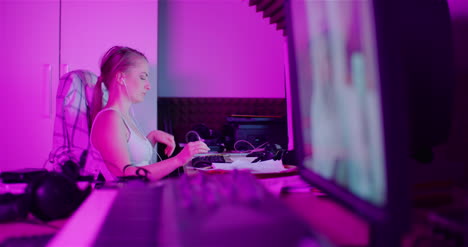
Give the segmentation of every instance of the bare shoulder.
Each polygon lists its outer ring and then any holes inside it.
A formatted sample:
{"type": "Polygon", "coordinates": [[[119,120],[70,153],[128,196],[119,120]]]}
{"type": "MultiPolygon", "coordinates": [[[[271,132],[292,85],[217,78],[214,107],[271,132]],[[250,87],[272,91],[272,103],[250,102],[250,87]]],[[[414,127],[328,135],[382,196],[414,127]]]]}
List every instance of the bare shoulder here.
{"type": "Polygon", "coordinates": [[[104,139],[112,138],[114,140],[120,136],[125,139],[128,134],[122,119],[119,113],[115,111],[111,110],[106,111],[102,112],[98,115],[93,124],[92,129],[92,137],[93,143],[97,144],[104,139]]]}
{"type": "Polygon", "coordinates": [[[122,121],[120,114],[116,111],[112,110],[109,110],[99,113],[93,124],[93,128],[100,129],[98,130],[119,127],[123,124],[123,119],[122,121]]]}

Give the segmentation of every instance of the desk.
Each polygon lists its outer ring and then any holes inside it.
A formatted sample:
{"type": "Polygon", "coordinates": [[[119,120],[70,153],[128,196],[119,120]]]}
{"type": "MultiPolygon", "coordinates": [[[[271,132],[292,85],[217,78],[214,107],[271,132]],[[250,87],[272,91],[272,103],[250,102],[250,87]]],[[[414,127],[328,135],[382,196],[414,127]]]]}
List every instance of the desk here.
{"type": "Polygon", "coordinates": [[[337,246],[358,247],[368,246],[369,234],[369,229],[368,225],[365,221],[349,211],[326,196],[318,196],[311,191],[305,192],[279,193],[278,189],[290,186],[295,186],[302,187],[306,183],[297,175],[284,177],[263,179],[258,180],[273,193],[278,195],[280,199],[300,217],[306,221],[308,225],[315,229],[328,238],[329,241],[337,246]]]}
{"type": "MultiPolygon", "coordinates": [[[[290,208],[298,215],[306,221],[309,225],[323,234],[333,243],[338,246],[366,246],[368,239],[368,228],[365,222],[326,197],[317,197],[313,192],[287,193],[280,193],[283,186],[292,186],[304,183],[298,175],[284,177],[263,179],[258,179],[266,188],[276,195],[290,208]]],[[[56,232],[65,225],[68,219],[63,219],[50,222],[46,225],[38,225],[23,223],[16,223],[0,224],[0,243],[10,237],[32,236],[57,233],[56,232]]]]}
{"type": "Polygon", "coordinates": [[[29,216],[27,222],[18,222],[6,223],[0,224],[0,244],[9,238],[29,237],[54,234],[60,230],[64,226],[68,219],[61,219],[46,223],[42,223],[34,219],[33,216],[29,216]]]}
{"type": "Polygon", "coordinates": [[[317,197],[310,193],[291,193],[293,194],[282,195],[281,198],[287,205],[309,224],[312,228],[316,229],[330,240],[329,241],[337,246],[348,246],[359,247],[368,246],[369,232],[368,225],[361,219],[352,214],[347,210],[343,208],[339,205],[327,198],[322,197],[317,197]]]}

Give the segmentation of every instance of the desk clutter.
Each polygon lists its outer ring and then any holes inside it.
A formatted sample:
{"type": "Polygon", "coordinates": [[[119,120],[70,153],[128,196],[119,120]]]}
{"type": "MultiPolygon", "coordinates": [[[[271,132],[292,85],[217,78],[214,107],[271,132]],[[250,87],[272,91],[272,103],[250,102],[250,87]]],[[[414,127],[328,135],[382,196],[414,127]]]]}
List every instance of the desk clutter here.
{"type": "Polygon", "coordinates": [[[268,144],[265,148],[259,148],[252,150],[249,152],[232,152],[220,153],[212,152],[205,154],[198,154],[189,164],[184,167],[185,171],[190,173],[194,170],[209,174],[217,174],[228,173],[237,170],[247,171],[253,174],[258,178],[262,178],[288,176],[298,174],[298,170],[297,166],[283,164],[283,154],[287,152],[278,145],[272,145],[268,144]],[[270,146],[274,146],[278,148],[271,149],[270,146]]]}
{"type": "Polygon", "coordinates": [[[280,160],[270,160],[255,162],[256,163],[249,162],[252,158],[245,160],[237,160],[232,163],[213,163],[213,169],[230,170],[247,170],[253,173],[271,173],[282,172],[287,170],[280,160]]]}

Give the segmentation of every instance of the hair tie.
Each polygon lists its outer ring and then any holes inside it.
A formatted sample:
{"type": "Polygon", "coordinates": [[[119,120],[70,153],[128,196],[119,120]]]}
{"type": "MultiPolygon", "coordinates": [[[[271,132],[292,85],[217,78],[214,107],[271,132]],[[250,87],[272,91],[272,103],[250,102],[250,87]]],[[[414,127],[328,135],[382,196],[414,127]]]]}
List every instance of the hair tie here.
{"type": "Polygon", "coordinates": [[[147,179],[149,174],[150,174],[152,173],[148,170],[142,167],[138,167],[135,173],[136,173],[137,176],[141,178],[147,179]]]}
{"type": "Polygon", "coordinates": [[[125,176],[125,170],[129,167],[136,167],[131,164],[127,164],[129,165],[125,165],[123,169],[123,173],[125,176]]]}

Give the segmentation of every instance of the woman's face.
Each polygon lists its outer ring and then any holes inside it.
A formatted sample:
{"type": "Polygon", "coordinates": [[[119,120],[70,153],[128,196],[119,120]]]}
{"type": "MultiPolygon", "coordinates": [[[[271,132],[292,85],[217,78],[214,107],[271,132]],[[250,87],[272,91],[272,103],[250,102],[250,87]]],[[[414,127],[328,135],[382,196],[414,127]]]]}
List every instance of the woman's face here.
{"type": "Polygon", "coordinates": [[[148,79],[149,73],[148,64],[146,60],[141,58],[136,62],[135,66],[130,67],[125,74],[125,81],[127,89],[127,92],[132,103],[138,103],[143,101],[146,94],[151,88],[150,83],[148,79]]]}

